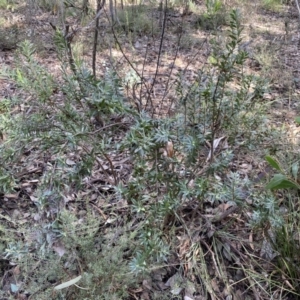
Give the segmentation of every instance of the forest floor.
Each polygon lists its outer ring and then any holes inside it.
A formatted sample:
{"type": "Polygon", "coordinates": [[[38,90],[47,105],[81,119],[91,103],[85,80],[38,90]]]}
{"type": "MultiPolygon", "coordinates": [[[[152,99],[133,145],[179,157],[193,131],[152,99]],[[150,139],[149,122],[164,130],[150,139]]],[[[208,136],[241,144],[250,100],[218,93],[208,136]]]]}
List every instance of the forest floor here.
{"type": "MultiPolygon", "coordinates": [[[[272,299],[296,299],[300,297],[299,285],[295,290],[288,278],[281,277],[282,285],[275,289],[256,277],[258,273],[272,281],[277,269],[272,259],[266,259],[262,244],[267,243],[266,233],[267,228],[257,231],[250,229],[245,219],[251,212],[235,210],[229,205],[221,205],[207,208],[196,216],[186,206],[182,210],[182,218],[189,230],[195,237],[185,235],[183,229],[178,227],[175,235],[177,239],[166,268],[153,270],[150,274],[140,276],[134,288],[128,288],[128,299],[182,299],[186,300],[215,299],[272,299]],[[210,279],[206,281],[194,269],[192,261],[202,250],[192,248],[204,231],[228,231],[235,239],[222,238],[224,261],[216,263],[212,248],[203,240],[203,257],[208,257],[206,271],[210,279]],[[207,225],[196,218],[208,219],[215,214],[221,214],[220,220],[211,222],[211,228],[202,229],[207,225]],[[244,241],[248,249],[240,248],[237,241],[244,241]],[[238,268],[243,269],[243,275],[232,270],[238,268]],[[233,256],[239,257],[240,265],[236,261],[233,256]],[[253,264],[254,259],[261,268],[253,264]],[[219,270],[221,264],[225,269],[219,270]]],[[[157,7],[128,5],[125,9],[138,22],[128,21],[120,12],[119,21],[123,26],[118,27],[112,32],[110,24],[106,17],[107,10],[100,18],[96,73],[101,79],[109,68],[113,68],[117,75],[124,79],[124,92],[129,103],[138,109],[151,107],[154,118],[172,117],[176,112],[178,101],[175,87],[180,77],[192,83],[201,68],[206,65],[211,52],[210,40],[217,35],[200,24],[200,12],[205,11],[205,4],[193,3],[188,12],[181,6],[171,5],[165,16],[157,7]],[[145,90],[135,81],[137,73],[142,74],[147,90],[145,90]],[[164,16],[166,24],[163,39],[159,24],[164,16]],[[151,103],[146,103],[147,91],[151,91],[151,103]]],[[[264,7],[259,0],[251,1],[226,1],[226,10],[238,7],[244,29],[242,34],[243,40],[241,44],[249,54],[244,72],[265,77],[270,81],[270,87],[263,100],[270,105],[268,116],[271,126],[284,129],[286,139],[278,139],[280,149],[286,149],[297,154],[299,142],[299,126],[293,121],[300,113],[299,99],[300,91],[300,46],[299,17],[295,6],[264,7]]],[[[0,8],[0,62],[2,70],[15,68],[17,47],[24,39],[29,39],[37,49],[34,56],[38,63],[57,79],[62,81],[61,66],[53,40],[55,31],[49,23],[59,26],[60,15],[52,8],[19,4],[8,9],[0,8]]],[[[23,156],[18,172],[18,186],[13,193],[0,194],[0,218],[12,228],[29,227],[42,221],[35,204],[35,190],[44,171],[45,157],[38,157],[33,148],[23,156]]],[[[95,216],[103,218],[102,230],[115,222],[114,216],[118,215],[118,220],[128,214],[129,203],[125,201],[118,203],[113,215],[105,211],[111,204],[104,203],[99,193],[106,194],[112,183],[101,170],[95,169],[80,191],[70,191],[64,204],[71,214],[78,216],[88,213],[83,203],[78,204],[76,200],[87,195],[91,201],[90,206],[95,216]]],[[[234,169],[250,179],[260,191],[273,174],[264,159],[264,147],[270,147],[263,145],[261,153],[236,153],[234,169]]],[[[26,281],[17,262],[2,258],[0,262],[0,274],[3,299],[43,299],[19,287],[26,281]]],[[[74,55],[81,58],[87,66],[91,66],[94,30],[89,24],[91,18],[80,23],[75,16],[68,16],[72,30],[78,30],[72,43],[74,55]]],[[[6,99],[24,99],[24,104],[13,107],[11,114],[30,114],[30,96],[9,79],[0,74],[0,114],[5,107],[6,99]]],[[[128,155],[118,157],[111,153],[112,163],[119,168],[118,175],[124,182],[130,178],[132,164],[128,155]]],[[[67,250],[58,242],[52,248],[59,255],[67,250]]],[[[285,208],[283,194],[278,193],[281,210],[285,208]]],[[[3,144],[9,138],[4,130],[0,135],[3,144]]],[[[109,168],[109,162],[102,160],[103,168],[109,168]]],[[[82,299],[70,294],[65,299],[82,299]]],[[[75,156],[68,161],[71,167],[75,160],[75,156]]],[[[220,25],[219,34],[227,28],[220,25]]],[[[48,284],[52,287],[60,283],[56,282],[48,284]]],[[[54,295],[52,299],[61,299],[54,295]]],[[[20,233],[20,240],[25,238],[20,233]]],[[[209,152],[208,146],[204,154],[209,152]]],[[[56,95],[57,99],[64,96],[56,95]]]]}

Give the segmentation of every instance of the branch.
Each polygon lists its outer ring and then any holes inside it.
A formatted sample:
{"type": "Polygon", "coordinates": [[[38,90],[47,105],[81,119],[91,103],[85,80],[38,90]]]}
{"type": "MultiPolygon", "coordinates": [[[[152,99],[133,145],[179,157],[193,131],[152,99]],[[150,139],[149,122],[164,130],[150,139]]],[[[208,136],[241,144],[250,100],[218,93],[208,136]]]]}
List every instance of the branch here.
{"type": "Polygon", "coordinates": [[[99,20],[100,14],[105,3],[105,0],[97,0],[97,10],[95,24],[94,40],[92,58],[92,66],[94,79],[96,79],[96,57],[97,45],[99,29],[99,20]]]}
{"type": "Polygon", "coordinates": [[[299,22],[300,20],[300,9],[298,0],[295,0],[295,1],[299,15],[299,22]]]}

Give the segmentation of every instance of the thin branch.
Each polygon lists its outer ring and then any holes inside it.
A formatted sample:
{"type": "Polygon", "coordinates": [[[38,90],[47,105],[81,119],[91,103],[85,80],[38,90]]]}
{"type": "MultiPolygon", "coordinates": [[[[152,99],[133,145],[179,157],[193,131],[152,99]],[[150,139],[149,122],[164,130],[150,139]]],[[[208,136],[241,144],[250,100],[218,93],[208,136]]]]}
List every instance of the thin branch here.
{"type": "Polygon", "coordinates": [[[152,118],[154,114],[153,100],[152,102],[151,95],[152,93],[154,88],[160,64],[160,58],[162,53],[162,49],[164,38],[165,31],[166,27],[167,15],[167,11],[168,7],[167,6],[168,0],[165,0],[164,14],[164,18],[163,23],[161,36],[159,50],[156,66],[156,69],[153,81],[151,85],[150,93],[148,93],[148,95],[146,103],[146,108],[148,104],[148,102],[150,102],[152,110],[152,118]]]}
{"type": "Polygon", "coordinates": [[[94,79],[96,79],[96,60],[97,46],[99,31],[99,20],[101,11],[105,4],[105,0],[97,0],[97,10],[95,24],[94,40],[92,58],[92,66],[94,79]]]}
{"type": "Polygon", "coordinates": [[[130,66],[135,72],[140,79],[141,81],[141,85],[144,85],[148,94],[150,94],[150,92],[147,86],[143,77],[140,73],[133,65],[130,60],[125,53],[117,37],[114,29],[114,25],[112,25],[112,31],[114,38],[115,42],[117,43],[118,47],[122,54],[125,59],[130,66]]]}
{"type": "Polygon", "coordinates": [[[297,8],[299,16],[299,22],[300,20],[300,8],[298,0],[295,0],[295,1],[297,8]]]}
{"type": "MultiPolygon", "coordinates": [[[[163,96],[161,100],[159,112],[161,111],[164,100],[167,95],[169,91],[169,84],[171,77],[172,74],[175,67],[175,63],[178,55],[180,45],[181,37],[182,39],[183,30],[182,30],[181,30],[179,35],[178,44],[175,55],[173,61],[172,65],[171,66],[170,71],[167,77],[168,78],[167,81],[165,89],[163,96]]],[[[181,24],[181,29],[182,29],[183,26],[183,18],[181,24]]],[[[171,107],[171,105],[168,110],[168,114],[170,113],[171,107]]]]}

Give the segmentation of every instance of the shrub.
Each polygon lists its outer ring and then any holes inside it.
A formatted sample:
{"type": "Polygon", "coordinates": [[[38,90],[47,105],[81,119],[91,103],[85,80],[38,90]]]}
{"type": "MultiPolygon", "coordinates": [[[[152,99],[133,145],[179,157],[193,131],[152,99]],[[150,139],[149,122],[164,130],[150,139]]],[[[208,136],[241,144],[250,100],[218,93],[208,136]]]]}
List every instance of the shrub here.
{"type": "Polygon", "coordinates": [[[175,242],[172,238],[172,234],[162,234],[167,231],[171,231],[175,224],[183,222],[181,212],[190,205],[194,205],[195,209],[204,207],[206,200],[217,206],[221,203],[229,202],[244,206],[242,187],[246,184],[237,174],[227,175],[224,183],[213,179],[212,175],[217,172],[224,174],[234,158],[234,154],[230,147],[217,155],[215,151],[225,134],[229,144],[251,147],[254,133],[256,138],[261,134],[262,139],[265,132],[258,133],[264,121],[263,106],[260,101],[264,93],[265,81],[257,77],[243,74],[243,64],[247,58],[247,53],[238,49],[241,30],[237,12],[233,11],[231,15],[230,29],[224,50],[217,41],[212,41],[213,51],[209,59],[210,67],[199,71],[199,75],[193,83],[185,82],[182,78],[178,80],[179,114],[171,119],[152,119],[142,113],[133,125],[121,145],[121,149],[129,149],[134,160],[134,166],[130,181],[126,187],[120,187],[119,192],[130,203],[132,212],[143,224],[139,229],[140,248],[131,262],[131,269],[135,272],[145,271],[155,264],[164,264],[170,254],[169,245],[175,242]],[[211,145],[209,152],[205,152],[207,142],[211,145]],[[238,82],[237,86],[233,89],[233,82],[238,82]]]}
{"type": "MultiPolygon", "coordinates": [[[[37,157],[44,157],[46,165],[34,174],[38,184],[28,192],[34,204],[37,221],[35,226],[17,226],[8,239],[3,239],[5,243],[2,248],[6,248],[3,257],[18,264],[22,275],[17,278],[13,288],[14,292],[31,294],[32,299],[53,299],[53,284],[68,281],[79,273],[83,275],[81,282],[88,290],[78,290],[74,286],[68,290],[57,290],[55,297],[62,297],[67,293],[77,293],[81,299],[118,299],[126,297],[128,286],[134,283],[127,264],[122,258],[135,248],[129,246],[135,233],[127,234],[126,225],[120,228],[117,244],[112,253],[111,248],[115,238],[114,234],[117,227],[113,226],[100,238],[97,233],[101,222],[89,212],[84,218],[65,210],[67,196],[72,191],[78,193],[82,187],[84,179],[90,176],[96,164],[107,175],[100,158],[110,159],[106,151],[116,149],[113,137],[124,130],[116,125],[113,116],[120,116],[121,120],[125,114],[130,118],[131,113],[124,101],[120,81],[113,72],[108,72],[104,80],[95,80],[88,70],[75,65],[76,75],[70,72],[62,54],[65,46],[58,36],[56,41],[62,62],[62,73],[60,78],[55,78],[37,62],[33,45],[26,41],[21,44],[16,59],[16,69],[6,71],[5,76],[14,81],[24,94],[29,95],[26,101],[20,98],[10,105],[23,105],[24,113],[20,112],[9,119],[3,115],[1,124],[3,132],[10,136],[0,147],[1,157],[0,175],[1,193],[7,194],[19,189],[24,177],[19,174],[20,166],[24,171],[37,165],[36,161],[37,157]],[[17,236],[22,232],[23,236],[22,240],[17,236]]],[[[88,197],[82,199],[88,211],[88,197]]],[[[112,164],[110,166],[112,174],[116,172],[112,164]]],[[[104,200],[109,201],[108,194],[104,200]]]]}
{"type": "Polygon", "coordinates": [[[126,34],[130,34],[134,36],[157,34],[158,30],[158,27],[154,20],[148,15],[147,7],[142,5],[133,5],[118,11],[118,15],[119,25],[126,33],[126,34]]]}
{"type": "Polygon", "coordinates": [[[196,22],[196,26],[200,26],[202,28],[206,30],[215,30],[219,27],[227,24],[227,16],[226,12],[225,7],[220,0],[206,0],[205,4],[206,6],[206,12],[202,15],[200,16],[196,22]]]}
{"type": "MultiPolygon", "coordinates": [[[[40,170],[33,175],[35,186],[24,193],[24,200],[29,200],[31,212],[34,216],[35,224],[17,224],[9,237],[3,228],[7,226],[1,221],[0,231],[5,235],[2,258],[18,265],[20,270],[11,289],[15,293],[30,294],[32,299],[68,298],[89,299],[126,299],[139,282],[154,270],[168,266],[168,276],[176,276],[180,288],[188,289],[189,280],[181,280],[180,272],[190,273],[198,290],[197,279],[208,294],[215,295],[212,282],[214,276],[223,286],[231,286],[229,279],[237,277],[239,271],[247,272],[236,254],[240,249],[248,249],[248,240],[236,241],[234,220],[223,222],[227,212],[250,210],[248,197],[254,198],[252,220],[256,225],[272,227],[278,236],[284,236],[279,230],[282,226],[277,199],[269,192],[257,194],[247,177],[235,170],[235,158],[240,151],[258,149],[260,141],[271,137],[264,114],[267,106],[262,100],[268,83],[260,77],[246,74],[243,66],[247,59],[247,53],[240,48],[242,27],[237,11],[231,11],[227,38],[216,37],[211,40],[211,51],[207,63],[192,82],[179,75],[176,88],[178,98],[177,113],[172,118],[158,119],[152,117],[144,111],[136,112],[126,104],[121,79],[110,69],[100,81],[96,79],[80,60],[74,59],[61,31],[56,30],[54,38],[62,68],[61,76],[55,77],[37,63],[34,46],[27,42],[21,44],[16,67],[7,74],[26,95],[27,100],[17,99],[9,105],[19,104],[24,109],[11,118],[4,116],[1,130],[9,133],[9,139],[1,145],[0,178],[2,194],[21,189],[27,174],[20,176],[19,169],[27,171],[34,165],[40,170]],[[115,162],[121,155],[133,161],[125,172],[115,162]],[[234,266],[227,275],[224,271],[228,262],[234,266]],[[211,274],[212,263],[216,271],[211,274]]],[[[207,1],[208,14],[213,17],[220,9],[217,1],[207,1]]],[[[134,72],[124,79],[128,86],[135,84],[139,79],[134,72]]],[[[171,288],[166,298],[177,297],[181,290],[171,288]]],[[[245,289],[254,285],[250,276],[243,282],[245,289]]],[[[153,292],[154,300],[162,297],[159,293],[153,292]]]]}

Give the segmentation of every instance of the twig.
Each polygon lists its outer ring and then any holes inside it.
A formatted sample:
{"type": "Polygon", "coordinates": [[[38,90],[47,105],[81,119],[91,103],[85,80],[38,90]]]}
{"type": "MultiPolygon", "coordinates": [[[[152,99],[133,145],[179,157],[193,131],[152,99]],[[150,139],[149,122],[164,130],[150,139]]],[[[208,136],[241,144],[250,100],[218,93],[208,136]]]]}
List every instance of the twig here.
{"type": "MultiPolygon", "coordinates": [[[[145,67],[146,63],[146,59],[148,54],[149,43],[147,39],[147,44],[146,51],[144,57],[143,65],[142,69],[142,73],[141,75],[143,79],[145,67]]],[[[140,107],[139,110],[142,106],[142,85],[140,89],[139,102],[140,107]]],[[[133,92],[135,92],[134,89],[133,87],[133,92]]]]}
{"type": "Polygon", "coordinates": [[[140,79],[141,80],[141,84],[144,85],[149,96],[150,92],[147,86],[143,77],[139,72],[133,65],[130,60],[125,53],[117,37],[114,29],[114,25],[112,25],[112,31],[115,41],[117,44],[123,56],[127,62],[130,66],[135,72],[140,79]]]}
{"type": "Polygon", "coordinates": [[[92,203],[89,204],[92,206],[98,211],[105,221],[108,219],[108,218],[101,209],[92,203]]]}
{"type": "Polygon", "coordinates": [[[112,173],[114,178],[114,184],[117,185],[118,183],[117,177],[114,169],[114,166],[111,160],[107,154],[103,152],[104,157],[107,159],[111,168],[112,173]]]}
{"type": "Polygon", "coordinates": [[[236,211],[239,207],[236,205],[235,205],[231,207],[224,212],[220,214],[218,214],[211,220],[209,221],[212,223],[219,222],[226,218],[228,216],[232,213],[236,211]]]}
{"type": "MultiPolygon", "coordinates": [[[[182,72],[182,74],[185,74],[186,73],[189,66],[192,62],[193,60],[194,62],[196,58],[202,49],[202,47],[205,43],[206,41],[207,43],[207,36],[206,38],[199,47],[199,49],[195,54],[193,58],[193,59],[190,60],[187,64],[182,72]]],[[[169,106],[168,115],[170,114],[171,108],[173,105],[175,99],[173,98],[170,103],[169,106]]],[[[184,99],[188,99],[187,98],[191,92],[193,90],[191,89],[190,89],[185,96],[184,99]]],[[[172,87],[174,83],[172,84],[171,84],[169,88],[171,88],[172,87]]]]}
{"type": "MultiPolygon", "coordinates": [[[[174,57],[173,62],[171,66],[170,71],[167,78],[168,78],[167,81],[165,89],[163,96],[161,100],[161,104],[160,107],[159,112],[161,111],[164,100],[168,93],[169,89],[168,89],[171,76],[175,67],[175,63],[178,55],[180,45],[181,37],[182,39],[183,30],[181,30],[180,33],[178,41],[178,48],[177,46],[176,52],[174,57]]],[[[169,107],[168,111],[168,115],[171,109],[171,107],[169,107]]],[[[183,26],[183,20],[182,18],[181,29],[183,26]]]]}
{"type": "Polygon", "coordinates": [[[130,122],[117,122],[119,123],[115,123],[104,126],[92,132],[86,132],[85,134],[93,135],[93,134],[103,131],[105,129],[115,126],[119,125],[130,124],[130,122]]]}
{"type": "Polygon", "coordinates": [[[105,0],[97,0],[97,10],[95,24],[94,40],[92,58],[92,66],[94,79],[96,79],[96,58],[97,46],[99,31],[99,19],[103,6],[104,8],[105,0]]]}
{"type": "Polygon", "coordinates": [[[152,118],[154,114],[154,109],[153,102],[151,98],[151,95],[154,88],[156,79],[157,77],[160,64],[160,59],[162,52],[162,48],[166,26],[167,16],[167,11],[168,7],[167,6],[168,0],[165,0],[164,15],[162,30],[160,42],[158,57],[157,58],[156,69],[153,81],[151,85],[150,93],[148,93],[148,95],[146,103],[146,108],[148,104],[148,102],[150,102],[152,110],[152,118]]]}
{"type": "Polygon", "coordinates": [[[295,1],[297,8],[299,16],[299,22],[300,20],[300,8],[298,0],[295,0],[295,1]]]}
{"type": "MultiPolygon", "coordinates": [[[[111,160],[106,153],[102,153],[109,163],[111,170],[112,173],[114,178],[114,185],[117,185],[118,182],[116,174],[114,170],[114,167],[111,160]]],[[[101,160],[96,156],[95,157],[95,158],[102,171],[106,174],[107,174],[108,178],[109,180],[110,178],[110,177],[109,173],[105,169],[102,164],[101,160]]],[[[83,150],[90,155],[92,155],[91,154],[87,147],[86,147],[82,145],[83,150]]]]}

